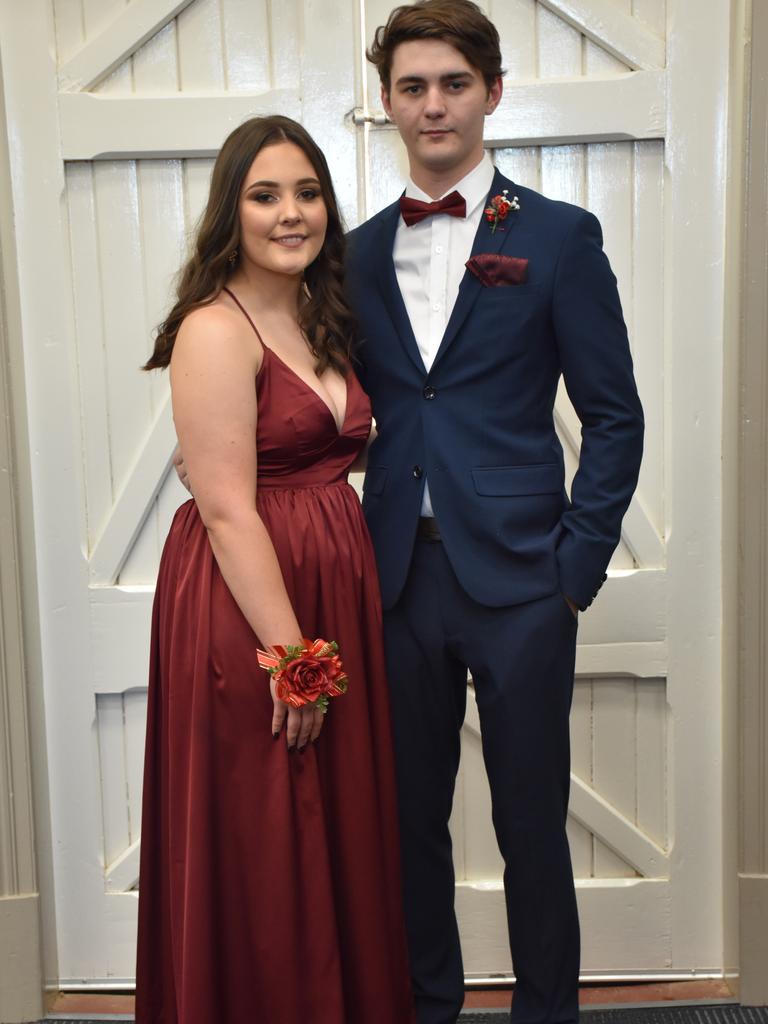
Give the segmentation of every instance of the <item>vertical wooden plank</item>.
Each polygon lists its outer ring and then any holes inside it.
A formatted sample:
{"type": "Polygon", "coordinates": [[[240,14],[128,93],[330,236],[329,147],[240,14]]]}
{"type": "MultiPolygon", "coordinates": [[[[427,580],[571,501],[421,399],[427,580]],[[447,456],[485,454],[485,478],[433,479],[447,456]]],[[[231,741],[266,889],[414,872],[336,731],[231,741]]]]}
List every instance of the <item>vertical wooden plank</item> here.
{"type": "Polygon", "coordinates": [[[137,688],[125,692],[123,696],[125,739],[125,751],[127,791],[129,843],[133,843],[140,838],[141,821],[143,766],[146,722],[147,692],[144,686],[145,680],[137,680],[137,688]]]}
{"type": "Polygon", "coordinates": [[[184,161],[183,168],[184,200],[185,232],[185,250],[191,252],[195,230],[200,217],[204,211],[208,196],[210,184],[210,178],[214,161],[209,159],[189,159],[184,161]]]}
{"type": "Polygon", "coordinates": [[[85,40],[85,29],[82,0],[53,0],[53,5],[57,60],[60,65],[70,58],[83,44],[85,40]]]}
{"type": "Polygon", "coordinates": [[[301,0],[269,0],[268,14],[271,33],[269,40],[272,82],[273,88],[295,88],[298,68],[301,62],[301,0]]]}
{"type": "Polygon", "coordinates": [[[636,769],[637,787],[637,826],[664,848],[668,847],[667,772],[667,757],[668,735],[667,727],[668,709],[666,694],[666,682],[662,679],[646,679],[637,682],[637,738],[636,749],[637,765],[636,769]]]}
{"type": "Polygon", "coordinates": [[[633,239],[632,289],[634,301],[627,317],[638,388],[644,409],[645,421],[644,454],[638,490],[644,506],[661,537],[664,533],[664,418],[666,379],[664,372],[664,295],[666,284],[664,269],[664,227],[665,205],[664,170],[664,143],[660,140],[634,143],[634,180],[632,221],[633,239]]]}
{"type": "Polygon", "coordinates": [[[172,20],[158,33],[132,55],[134,91],[142,95],[158,94],[163,95],[171,94],[179,90],[179,78],[176,21],[172,20]]]}
{"type": "Polygon", "coordinates": [[[537,4],[537,29],[539,78],[549,78],[570,75],[574,76],[582,74],[582,37],[579,32],[542,6],[537,4]]]}
{"type": "Polygon", "coordinates": [[[541,152],[540,147],[513,147],[504,149],[495,149],[491,151],[495,165],[499,171],[517,183],[537,191],[541,191],[541,152]]]}
{"type": "MultiPolygon", "coordinates": [[[[591,785],[593,772],[592,757],[592,718],[593,680],[579,678],[575,682],[570,724],[572,772],[586,783],[591,785]]],[[[591,833],[582,825],[569,816],[567,826],[575,878],[588,878],[593,876],[593,846],[591,833]]]]}
{"type": "Polygon", "coordinates": [[[355,105],[358,76],[355,71],[359,55],[354,8],[355,0],[345,0],[343,6],[336,0],[304,0],[302,22],[303,51],[301,61],[302,122],[312,135],[322,143],[344,218],[349,224],[357,221],[359,196],[357,137],[351,130],[344,117],[355,105]]]}
{"type": "MultiPolygon", "coordinates": [[[[635,817],[636,780],[635,773],[637,761],[636,750],[635,701],[634,681],[625,679],[602,679],[594,686],[593,707],[593,784],[597,792],[625,816],[634,821],[635,817]]],[[[601,842],[596,839],[594,870],[597,878],[634,877],[635,872],[629,865],[601,842]]]]}
{"type": "Polygon", "coordinates": [[[396,200],[402,191],[409,174],[407,155],[397,133],[388,129],[371,131],[369,137],[370,190],[369,195],[370,207],[366,213],[369,217],[396,200]]]}
{"type": "Polygon", "coordinates": [[[489,14],[499,32],[502,52],[502,65],[507,71],[506,80],[535,77],[537,73],[536,12],[536,0],[492,0],[489,14]]]}
{"type": "Polygon", "coordinates": [[[634,186],[633,146],[629,141],[603,144],[592,144],[587,148],[588,158],[587,170],[588,182],[588,192],[584,205],[597,216],[601,223],[605,250],[617,279],[622,304],[627,322],[632,323],[634,298],[633,291],[632,255],[634,186]]]}
{"type": "Polygon", "coordinates": [[[123,701],[121,694],[99,694],[96,699],[98,746],[101,790],[104,852],[106,866],[127,849],[130,841],[128,828],[126,768],[124,738],[123,701]]]}
{"type": "Polygon", "coordinates": [[[585,146],[581,145],[541,147],[541,190],[548,198],[583,206],[585,202],[586,186],[585,178],[586,170],[585,146]]]}
{"type": "Polygon", "coordinates": [[[632,0],[632,14],[643,22],[661,37],[666,37],[666,0],[632,0]]]}
{"type": "MultiPolygon", "coordinates": [[[[223,48],[227,87],[231,92],[246,91],[258,92],[267,91],[271,84],[271,69],[274,40],[269,31],[270,15],[268,0],[220,0],[222,14],[223,48]]],[[[278,46],[283,41],[278,36],[278,46]]]]}
{"type": "Polygon", "coordinates": [[[180,86],[183,91],[223,91],[226,86],[222,47],[222,27],[218,0],[197,0],[179,14],[176,20],[179,58],[179,76],[180,86]]]}
{"type": "MultiPolygon", "coordinates": [[[[370,47],[377,27],[386,24],[388,17],[394,6],[389,0],[363,0],[364,6],[364,36],[363,43],[366,48],[370,47]]],[[[377,72],[373,65],[366,61],[367,85],[370,108],[375,109],[381,109],[380,94],[380,83],[377,72]]],[[[381,207],[375,207],[368,213],[370,215],[381,207]]],[[[371,135],[380,134],[375,132],[371,135]]]]}
{"type": "Polygon", "coordinates": [[[78,162],[67,165],[66,174],[66,188],[72,282],[79,389],[83,429],[81,435],[86,494],[87,532],[89,547],[94,543],[105,523],[112,503],[112,476],[109,440],[109,412],[107,399],[103,317],[101,298],[101,269],[99,264],[92,168],[90,164],[78,162]]]}
{"type": "MultiPolygon", "coordinates": [[[[175,298],[175,278],[186,256],[183,172],[181,160],[144,160],[137,165],[139,199],[143,282],[145,300],[142,344],[139,355],[140,363],[149,357],[153,347],[155,330],[167,314],[175,298]]],[[[152,416],[156,416],[168,393],[167,374],[151,373],[147,379],[150,391],[152,416]]]]}
{"type": "Polygon", "coordinates": [[[119,487],[135,459],[137,443],[147,432],[152,414],[148,380],[140,373],[139,366],[146,349],[143,276],[139,208],[135,163],[131,161],[97,163],[94,167],[100,262],[104,305],[104,335],[113,473],[115,486],[119,487]]]}

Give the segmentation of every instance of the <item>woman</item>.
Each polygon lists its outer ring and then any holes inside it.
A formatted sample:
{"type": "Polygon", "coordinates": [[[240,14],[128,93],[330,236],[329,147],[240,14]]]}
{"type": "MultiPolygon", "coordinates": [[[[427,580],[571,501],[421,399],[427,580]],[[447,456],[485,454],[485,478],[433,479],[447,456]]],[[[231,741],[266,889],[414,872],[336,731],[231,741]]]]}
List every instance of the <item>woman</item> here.
{"type": "Polygon", "coordinates": [[[216,163],[194,253],[183,271],[176,304],[159,331],[149,368],[170,366],[174,418],[194,500],[178,509],[163,553],[153,616],[141,864],[136,1019],[139,1024],[252,1024],[406,1024],[413,1020],[400,901],[394,784],[375,563],[357,499],[345,477],[370,436],[370,406],[348,363],[353,324],[342,294],[343,231],[326,161],[305,130],[286,117],[253,118],[228,136],[216,163]],[[337,642],[350,686],[332,701],[325,717],[318,701],[291,706],[278,697],[278,677],[258,667],[264,651],[301,643],[302,636],[337,642]]]}

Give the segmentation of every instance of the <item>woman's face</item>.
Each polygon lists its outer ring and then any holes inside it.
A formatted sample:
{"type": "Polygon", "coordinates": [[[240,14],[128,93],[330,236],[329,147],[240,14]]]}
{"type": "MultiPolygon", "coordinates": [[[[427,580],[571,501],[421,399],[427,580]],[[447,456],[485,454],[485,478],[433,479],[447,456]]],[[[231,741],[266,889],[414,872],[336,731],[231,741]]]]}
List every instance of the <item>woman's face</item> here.
{"type": "Polygon", "coordinates": [[[258,153],[245,177],[239,204],[241,262],[275,273],[299,276],[318,255],[324,242],[327,225],[327,211],[316,172],[303,150],[293,142],[284,141],[265,147],[258,153]]]}

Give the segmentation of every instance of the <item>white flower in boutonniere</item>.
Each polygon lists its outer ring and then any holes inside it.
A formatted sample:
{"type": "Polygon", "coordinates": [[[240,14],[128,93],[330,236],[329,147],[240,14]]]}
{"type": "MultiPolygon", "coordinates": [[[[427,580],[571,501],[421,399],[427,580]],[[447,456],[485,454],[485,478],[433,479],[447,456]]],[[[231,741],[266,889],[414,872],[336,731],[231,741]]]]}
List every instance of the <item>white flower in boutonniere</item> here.
{"type": "Polygon", "coordinates": [[[486,219],[492,226],[491,233],[494,233],[497,228],[500,228],[501,223],[507,216],[510,211],[516,211],[520,209],[518,197],[514,196],[510,199],[508,195],[509,190],[505,189],[503,193],[492,198],[489,205],[484,211],[486,219]]]}

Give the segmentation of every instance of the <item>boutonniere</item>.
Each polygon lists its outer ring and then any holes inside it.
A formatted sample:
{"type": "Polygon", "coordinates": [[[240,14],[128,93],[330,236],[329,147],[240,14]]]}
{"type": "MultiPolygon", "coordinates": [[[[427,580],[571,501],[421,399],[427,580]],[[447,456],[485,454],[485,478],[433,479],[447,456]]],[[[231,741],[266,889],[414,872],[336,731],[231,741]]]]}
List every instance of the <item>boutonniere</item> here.
{"type": "Polygon", "coordinates": [[[486,219],[491,225],[492,235],[511,210],[516,211],[520,209],[518,197],[514,196],[509,200],[507,188],[503,193],[492,198],[489,205],[484,211],[486,219]]]}

